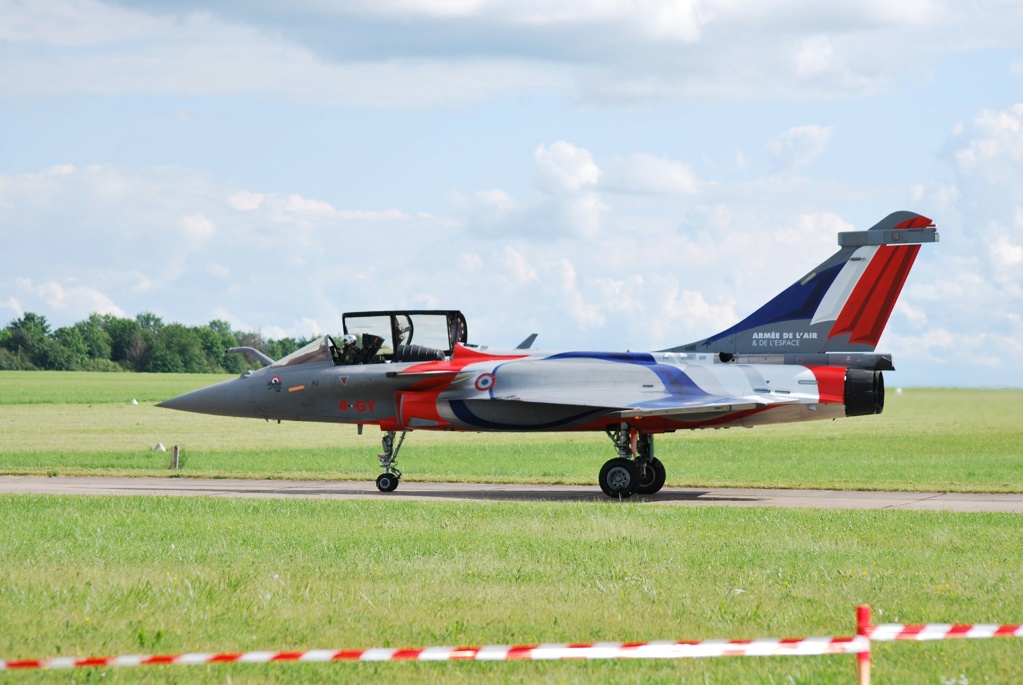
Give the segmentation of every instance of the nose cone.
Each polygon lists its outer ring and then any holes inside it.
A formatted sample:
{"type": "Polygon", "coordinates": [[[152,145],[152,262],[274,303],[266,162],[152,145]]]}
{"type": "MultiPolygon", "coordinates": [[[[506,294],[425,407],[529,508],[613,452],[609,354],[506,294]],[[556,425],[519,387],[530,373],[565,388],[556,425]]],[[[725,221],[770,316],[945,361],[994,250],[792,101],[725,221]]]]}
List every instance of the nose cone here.
{"type": "Polygon", "coordinates": [[[231,379],[181,395],[157,404],[157,407],[168,408],[183,411],[224,416],[249,417],[254,416],[248,379],[231,379]]]}

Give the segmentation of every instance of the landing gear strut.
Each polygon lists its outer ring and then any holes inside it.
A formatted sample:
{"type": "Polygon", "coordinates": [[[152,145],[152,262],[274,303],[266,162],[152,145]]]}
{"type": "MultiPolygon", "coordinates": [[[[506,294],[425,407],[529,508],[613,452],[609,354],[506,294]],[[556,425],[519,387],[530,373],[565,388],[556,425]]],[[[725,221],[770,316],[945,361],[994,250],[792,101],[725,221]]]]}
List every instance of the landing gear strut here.
{"type": "Polygon", "coordinates": [[[606,432],[617,449],[619,456],[606,462],[601,469],[599,476],[599,483],[603,492],[610,497],[626,498],[636,493],[644,495],[657,493],[664,485],[666,474],[664,466],[654,455],[654,446],[653,435],[640,432],[630,427],[626,421],[615,426],[607,428],[606,432]]]}
{"type": "Polygon", "coordinates": [[[393,492],[397,487],[402,474],[395,464],[399,452],[407,433],[402,431],[396,446],[394,443],[395,431],[387,431],[382,440],[383,453],[377,456],[384,471],[376,480],[376,485],[381,492],[393,492]]]}
{"type": "Polygon", "coordinates": [[[664,485],[666,478],[666,471],[661,461],[654,456],[654,436],[650,434],[638,434],[636,460],[639,476],[639,480],[636,491],[640,495],[652,495],[659,491],[664,485]]]}

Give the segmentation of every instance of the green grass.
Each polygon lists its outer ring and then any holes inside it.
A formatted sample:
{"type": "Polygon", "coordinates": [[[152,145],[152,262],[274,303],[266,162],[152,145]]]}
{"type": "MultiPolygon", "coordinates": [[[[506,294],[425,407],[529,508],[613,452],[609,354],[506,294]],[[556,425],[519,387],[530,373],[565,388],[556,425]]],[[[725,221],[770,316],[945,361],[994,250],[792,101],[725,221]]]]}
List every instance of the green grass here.
{"type": "MultiPolygon", "coordinates": [[[[1017,515],[914,512],[652,507],[628,503],[428,503],[365,501],[239,500],[196,498],[0,496],[0,654],[5,658],[76,655],[549,642],[851,635],[857,603],[871,603],[877,622],[983,621],[1013,623],[1023,619],[1023,540],[1017,515]]],[[[854,658],[847,656],[654,662],[454,664],[352,664],[180,667],[42,674],[9,674],[8,681],[209,682],[353,682],[711,682],[798,683],[853,682],[854,658]]],[[[1014,682],[1019,670],[1019,642],[1006,639],[973,642],[875,645],[875,682],[939,682],[964,675],[970,682],[1014,682]]]]}
{"type": "MultiPolygon", "coordinates": [[[[351,426],[304,423],[276,423],[190,414],[154,408],[153,402],[220,380],[212,376],[19,372],[0,372],[0,435],[0,474],[168,475],[169,456],[151,451],[157,443],[182,445],[186,459],[182,476],[303,478],[307,479],[372,478],[378,473],[379,431],[370,427],[360,437],[351,426]]],[[[657,454],[668,469],[668,485],[1011,492],[1023,492],[1023,390],[910,389],[899,395],[890,391],[884,415],[744,429],[694,431],[657,436],[657,454]]],[[[598,467],[614,454],[609,441],[602,434],[474,434],[416,432],[406,440],[399,462],[409,478],[419,480],[595,484],[598,467]]]]}
{"type": "MultiPolygon", "coordinates": [[[[898,511],[831,511],[742,508],[653,507],[639,503],[512,503],[0,496],[0,658],[388,646],[850,635],[856,604],[871,603],[877,622],[1023,622],[1023,529],[1018,516],[898,511]]],[[[158,442],[184,446],[186,476],[309,478],[374,477],[380,433],[339,426],[208,417],[156,409],[152,403],[215,381],[218,377],[0,372],[0,473],[168,475],[168,455],[150,450],[158,442]]],[[[660,436],[656,451],[669,470],[669,484],[1023,492],[1023,391],[912,390],[890,395],[885,414],[838,421],[660,436]]],[[[853,682],[852,656],[657,662],[245,665],[6,674],[10,682],[537,682],[808,683],[853,682]]],[[[604,436],[584,434],[495,435],[414,432],[400,460],[410,479],[595,483],[597,469],[613,452],[604,436]]],[[[1019,641],[875,644],[875,682],[1016,682],[1019,669],[1019,641]]]]}
{"type": "Polygon", "coordinates": [[[0,405],[17,404],[48,404],[53,403],[74,404],[127,403],[134,399],[140,402],[157,402],[234,376],[227,375],[73,372],[27,371],[0,371],[0,405]]]}

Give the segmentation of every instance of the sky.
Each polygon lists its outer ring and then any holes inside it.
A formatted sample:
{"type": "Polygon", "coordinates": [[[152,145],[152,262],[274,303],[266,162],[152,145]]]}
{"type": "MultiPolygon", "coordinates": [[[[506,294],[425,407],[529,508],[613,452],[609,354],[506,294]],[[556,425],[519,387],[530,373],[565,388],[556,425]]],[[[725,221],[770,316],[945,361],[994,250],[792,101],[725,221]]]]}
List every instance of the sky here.
{"type": "Polygon", "coordinates": [[[192,326],[219,319],[270,338],[337,333],[343,311],[397,308],[460,309],[469,321],[469,342],[511,347],[535,331],[541,349],[651,350],[703,339],[743,318],[837,250],[837,232],[866,229],[893,211],[910,209],[934,220],[942,240],[923,248],[877,349],[895,356],[890,386],[1023,386],[1023,3],[1002,1],[778,0],[392,0],[202,1],[0,0],[0,319],[4,323],[33,311],[57,328],[97,312],[132,317],[144,310],[192,326]]]}

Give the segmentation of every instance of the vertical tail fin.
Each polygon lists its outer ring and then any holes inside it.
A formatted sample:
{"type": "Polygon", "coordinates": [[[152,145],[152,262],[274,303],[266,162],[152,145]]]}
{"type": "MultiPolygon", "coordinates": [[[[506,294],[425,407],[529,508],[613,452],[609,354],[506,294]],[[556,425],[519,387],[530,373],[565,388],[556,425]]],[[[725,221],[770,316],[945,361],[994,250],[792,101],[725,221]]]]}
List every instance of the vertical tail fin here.
{"type": "Polygon", "coordinates": [[[728,329],[700,341],[677,347],[670,350],[740,354],[812,354],[830,352],[872,352],[877,344],[922,243],[937,242],[938,235],[930,219],[908,211],[899,211],[891,214],[868,230],[840,233],[838,252],[742,321],[728,329]]]}

